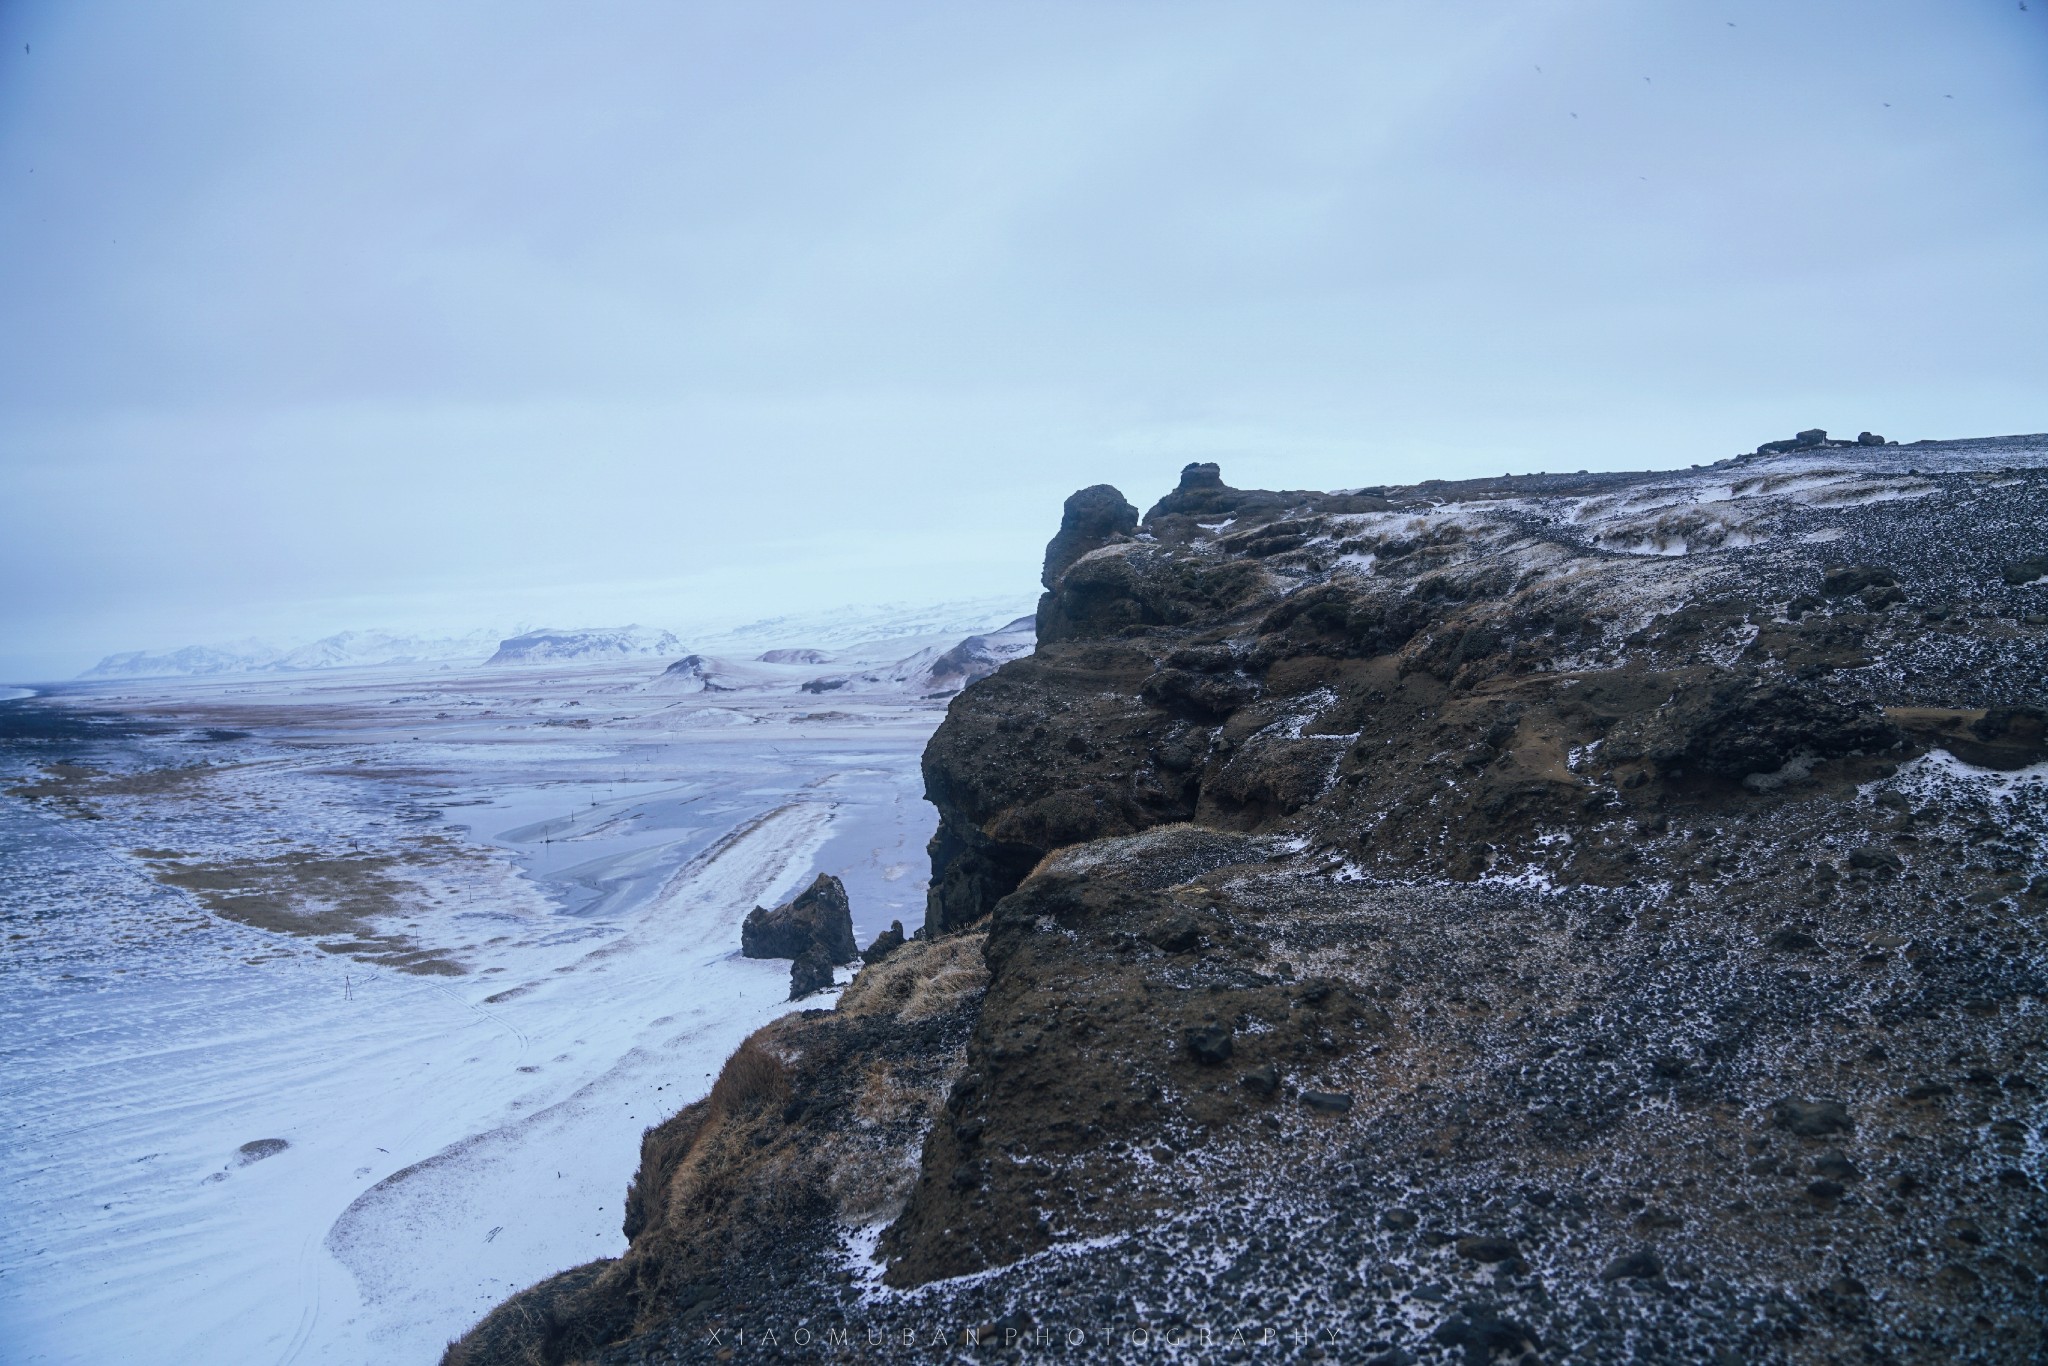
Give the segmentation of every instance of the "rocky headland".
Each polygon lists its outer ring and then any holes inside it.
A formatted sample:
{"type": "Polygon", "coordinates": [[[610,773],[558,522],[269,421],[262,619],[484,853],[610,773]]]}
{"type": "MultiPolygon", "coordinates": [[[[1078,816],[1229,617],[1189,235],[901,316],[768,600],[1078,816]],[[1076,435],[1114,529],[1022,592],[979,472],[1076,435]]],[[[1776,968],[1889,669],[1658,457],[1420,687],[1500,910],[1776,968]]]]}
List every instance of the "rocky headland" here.
{"type": "Polygon", "coordinates": [[[447,1355],[461,1363],[779,1360],[2023,1361],[2043,1355],[2048,1216],[2042,1188],[2048,1107],[2048,437],[1853,446],[1808,434],[1748,457],[1673,473],[1542,475],[1325,493],[1235,490],[1201,464],[1144,515],[1107,485],[1076,493],[1047,552],[1036,650],[964,689],[924,756],[928,793],[941,815],[923,931],[863,969],[834,1008],[785,1016],[737,1052],[709,1096],[649,1132],[627,1208],[628,1253],[562,1274],[502,1305],[447,1355]]]}

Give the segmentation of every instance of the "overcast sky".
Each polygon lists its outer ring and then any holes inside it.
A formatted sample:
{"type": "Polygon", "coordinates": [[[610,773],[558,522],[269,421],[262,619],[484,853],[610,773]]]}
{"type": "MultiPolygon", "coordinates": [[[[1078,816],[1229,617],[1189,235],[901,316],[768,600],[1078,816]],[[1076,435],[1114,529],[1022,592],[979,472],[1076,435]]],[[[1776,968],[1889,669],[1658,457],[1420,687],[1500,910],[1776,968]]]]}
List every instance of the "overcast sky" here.
{"type": "Polygon", "coordinates": [[[2048,429],[2048,0],[1485,3],[883,3],[362,3],[8,0],[0,26],[0,677],[68,676],[106,652],[265,634],[287,643],[343,628],[695,622],[852,602],[1032,593],[1039,555],[1072,488],[1108,480],[1145,506],[1193,459],[1217,459],[1237,485],[1333,487],[1489,472],[1693,464],[1813,425],[1908,439],[2048,429]]]}

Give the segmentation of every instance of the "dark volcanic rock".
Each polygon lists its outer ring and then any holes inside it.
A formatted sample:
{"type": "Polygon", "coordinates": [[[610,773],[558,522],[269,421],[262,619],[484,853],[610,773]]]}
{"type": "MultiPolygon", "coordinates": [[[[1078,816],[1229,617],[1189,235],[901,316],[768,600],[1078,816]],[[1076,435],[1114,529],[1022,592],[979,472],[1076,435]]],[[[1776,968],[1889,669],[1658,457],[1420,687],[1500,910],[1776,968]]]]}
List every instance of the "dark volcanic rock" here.
{"type": "Polygon", "coordinates": [[[1661,1260],[1653,1249],[1639,1249],[1620,1256],[1611,1261],[1601,1273],[1601,1280],[1610,1282],[1621,1280],[1656,1280],[1663,1276],[1661,1260]]]}
{"type": "Polygon", "coordinates": [[[2008,585],[2019,586],[2033,583],[2048,576],[2048,553],[2008,562],[2002,569],[2002,578],[2008,585]]]}
{"type": "Polygon", "coordinates": [[[1541,1349],[1540,1338],[1516,1322],[1492,1314],[1469,1311],[1463,1315],[1446,1320],[1431,1335],[1436,1341],[1448,1347],[1461,1349],[1467,1366],[1487,1366],[1500,1360],[1517,1361],[1532,1360],[1541,1349]]]}
{"type": "Polygon", "coordinates": [[[1842,1103],[1830,1100],[1813,1101],[1789,1098],[1778,1100],[1772,1107],[1773,1123],[1799,1136],[1815,1137],[1848,1132],[1855,1127],[1847,1109],[1842,1103]]]}
{"type": "Polygon", "coordinates": [[[1207,1065],[1215,1065],[1227,1061],[1234,1051],[1232,1035],[1228,1026],[1218,1023],[1208,1023],[1186,1031],[1185,1042],[1188,1052],[1197,1062],[1207,1065]]]}
{"type": "Polygon", "coordinates": [[[1610,744],[1616,758],[1644,758],[1664,772],[1692,773],[1729,780],[1775,772],[1803,756],[1814,760],[1891,751],[1904,737],[1876,708],[1833,699],[1811,684],[1739,675],[1688,689],[1663,706],[1617,726],[1610,744]]]}
{"type": "Polygon", "coordinates": [[[892,921],[890,927],[879,934],[869,947],[861,952],[862,962],[869,964],[880,962],[891,953],[905,944],[906,938],[901,921],[892,921]]]}
{"type": "Polygon", "coordinates": [[[796,1000],[832,987],[834,978],[834,964],[822,944],[813,941],[792,962],[790,1000],[796,1000]]]}
{"type": "Polygon", "coordinates": [[[1484,1263],[1495,1263],[1517,1258],[1521,1255],[1517,1245],[1513,1240],[1492,1236],[1476,1235],[1459,1238],[1456,1243],[1456,1252],[1460,1257],[1484,1263]]]}
{"type": "Polygon", "coordinates": [[[1837,597],[1859,593],[1872,588],[1888,588],[1897,585],[1896,577],[1891,571],[1880,567],[1865,565],[1832,566],[1823,573],[1822,591],[1826,596],[1837,597]]]}
{"type": "Polygon", "coordinates": [[[1113,486],[1102,484],[1080,490],[1066,500],[1059,531],[1048,544],[1042,574],[1043,586],[1049,590],[1054,588],[1062,574],[1076,561],[1115,538],[1135,531],[1138,520],[1137,509],[1113,486]]]}
{"type": "Polygon", "coordinates": [[[754,958],[799,958],[815,945],[823,952],[827,963],[848,962],[860,956],[853,935],[850,908],[843,885],[832,875],[820,874],[809,888],[785,905],[770,911],[756,906],[742,924],[742,954],[754,958]]]}

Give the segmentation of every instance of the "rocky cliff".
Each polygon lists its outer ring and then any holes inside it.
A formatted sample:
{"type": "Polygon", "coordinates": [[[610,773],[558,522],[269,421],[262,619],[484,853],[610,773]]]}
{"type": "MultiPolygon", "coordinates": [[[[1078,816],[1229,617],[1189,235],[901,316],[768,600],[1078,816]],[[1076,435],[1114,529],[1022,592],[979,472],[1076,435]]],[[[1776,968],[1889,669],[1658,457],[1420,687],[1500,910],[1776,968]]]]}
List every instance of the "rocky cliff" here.
{"type": "Polygon", "coordinates": [[[886,1010],[806,1012],[759,1039],[785,1072],[746,1140],[703,1149],[720,1092],[649,1135],[630,1253],[514,1299],[450,1354],[453,1361],[922,1360],[976,1352],[1089,1360],[2028,1360],[2043,1353],[2048,859],[2048,437],[1777,451],[1678,473],[1539,476],[1334,493],[1239,491],[1199,464],[1144,516],[1105,486],[1078,493],[1048,554],[1037,651],[965,690],[926,752],[928,792],[941,813],[925,937],[862,973],[847,1000],[944,963],[959,988],[914,1028],[886,1010]],[[823,1173],[772,1255],[734,1242],[731,1191],[761,1188],[788,1145],[864,1131],[847,1087],[892,1066],[900,1163],[883,1190],[844,1200],[823,1173]]]}

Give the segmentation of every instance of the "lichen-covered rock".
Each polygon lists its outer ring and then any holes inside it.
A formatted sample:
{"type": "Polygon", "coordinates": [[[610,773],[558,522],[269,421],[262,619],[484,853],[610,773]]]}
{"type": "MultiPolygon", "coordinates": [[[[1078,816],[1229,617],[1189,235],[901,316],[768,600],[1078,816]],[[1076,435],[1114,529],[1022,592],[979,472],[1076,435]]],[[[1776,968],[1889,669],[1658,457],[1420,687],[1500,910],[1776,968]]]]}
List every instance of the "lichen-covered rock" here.
{"type": "Polygon", "coordinates": [[[799,958],[815,946],[822,951],[828,964],[847,962],[860,956],[853,935],[850,907],[843,884],[831,874],[820,874],[804,892],[783,906],[770,910],[757,907],[747,915],[742,926],[742,954],[754,958],[799,958]]]}

